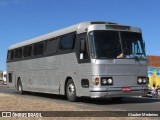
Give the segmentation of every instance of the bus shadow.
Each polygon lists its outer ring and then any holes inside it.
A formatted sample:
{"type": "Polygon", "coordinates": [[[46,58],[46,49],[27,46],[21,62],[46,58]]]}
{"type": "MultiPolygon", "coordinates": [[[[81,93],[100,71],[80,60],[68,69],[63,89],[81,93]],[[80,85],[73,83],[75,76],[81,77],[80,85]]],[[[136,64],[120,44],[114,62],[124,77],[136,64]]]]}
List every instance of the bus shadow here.
{"type": "MultiPolygon", "coordinates": [[[[66,100],[67,102],[67,100],[66,96],[62,95],[51,94],[45,93],[29,92],[26,91],[22,94],[25,95],[29,95],[37,97],[46,98],[58,100],[66,100]]],[[[18,92],[17,94],[19,94],[18,92]]]]}
{"type": "Polygon", "coordinates": [[[99,98],[95,99],[89,98],[86,97],[85,99],[85,97],[81,99],[81,102],[86,103],[100,105],[105,105],[109,104],[107,105],[116,104],[132,104],[139,103],[137,104],[145,103],[149,103],[160,102],[160,99],[155,99],[144,97],[125,97],[120,100],[113,100],[110,98],[99,98]]]}
{"type": "MultiPolygon", "coordinates": [[[[120,100],[113,100],[110,98],[95,98],[85,97],[81,97],[79,101],[78,102],[90,104],[102,105],[106,105],[109,104],[107,105],[118,104],[132,104],[139,103],[137,104],[146,103],[160,102],[160,99],[145,97],[124,97],[120,100]]],[[[30,92],[26,92],[22,95],[28,95],[35,96],[43,98],[46,98],[58,100],[65,101],[67,102],[67,99],[65,95],[58,95],[52,94],[42,93],[30,92]]]]}

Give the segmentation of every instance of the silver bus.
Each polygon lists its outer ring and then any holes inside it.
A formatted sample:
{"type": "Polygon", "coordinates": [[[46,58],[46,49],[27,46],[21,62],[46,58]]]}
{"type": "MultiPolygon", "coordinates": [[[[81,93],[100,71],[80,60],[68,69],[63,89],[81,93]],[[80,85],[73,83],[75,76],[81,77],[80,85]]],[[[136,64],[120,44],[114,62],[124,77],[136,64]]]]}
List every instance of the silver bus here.
{"type": "Polygon", "coordinates": [[[140,28],[118,24],[118,23],[109,22],[93,21],[87,21],[89,22],[84,22],[50,33],[13,45],[8,48],[7,63],[7,73],[8,75],[7,80],[9,87],[13,87],[17,89],[21,94],[25,91],[29,91],[36,92],[56,94],[66,95],[69,101],[76,101],[83,96],[87,96],[92,98],[96,98],[107,97],[115,99],[120,99],[126,96],[138,96],[145,95],[148,89],[147,84],[148,80],[147,79],[147,61],[145,51],[145,46],[144,42],[142,38],[142,33],[140,28]]]}

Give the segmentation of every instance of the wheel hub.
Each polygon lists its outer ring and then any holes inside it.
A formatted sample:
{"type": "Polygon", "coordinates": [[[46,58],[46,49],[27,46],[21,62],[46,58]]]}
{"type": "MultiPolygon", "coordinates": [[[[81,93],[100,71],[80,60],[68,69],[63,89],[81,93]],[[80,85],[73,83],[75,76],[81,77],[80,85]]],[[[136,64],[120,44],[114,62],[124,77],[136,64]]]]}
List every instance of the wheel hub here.
{"type": "Polygon", "coordinates": [[[68,93],[70,96],[74,95],[75,89],[73,84],[70,84],[68,87],[68,93]]]}
{"type": "Polygon", "coordinates": [[[23,90],[22,89],[20,84],[18,88],[19,88],[19,91],[23,90]]]}

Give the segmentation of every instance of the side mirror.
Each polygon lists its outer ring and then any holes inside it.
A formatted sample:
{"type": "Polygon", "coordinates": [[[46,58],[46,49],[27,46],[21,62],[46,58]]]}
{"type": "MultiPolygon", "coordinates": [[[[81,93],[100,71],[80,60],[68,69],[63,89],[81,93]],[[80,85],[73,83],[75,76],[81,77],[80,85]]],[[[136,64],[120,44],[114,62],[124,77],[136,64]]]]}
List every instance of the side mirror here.
{"type": "Polygon", "coordinates": [[[80,51],[81,52],[83,52],[81,53],[85,52],[85,40],[83,39],[82,38],[81,42],[80,46],[81,44],[80,51]]]}
{"type": "Polygon", "coordinates": [[[84,59],[84,54],[86,50],[86,46],[85,39],[83,38],[81,38],[80,45],[80,58],[81,60],[84,59]]]}

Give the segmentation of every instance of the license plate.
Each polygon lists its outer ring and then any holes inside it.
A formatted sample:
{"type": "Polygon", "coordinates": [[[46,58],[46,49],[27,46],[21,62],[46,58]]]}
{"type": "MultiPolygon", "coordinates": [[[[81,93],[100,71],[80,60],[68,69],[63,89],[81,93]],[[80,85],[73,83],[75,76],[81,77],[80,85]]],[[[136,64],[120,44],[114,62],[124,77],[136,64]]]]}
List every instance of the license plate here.
{"type": "Polygon", "coordinates": [[[131,88],[129,87],[122,87],[122,91],[125,92],[131,92],[131,88]]]}

